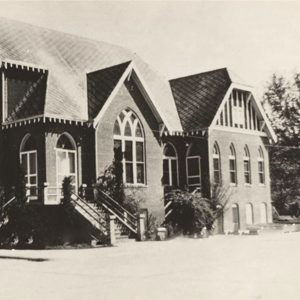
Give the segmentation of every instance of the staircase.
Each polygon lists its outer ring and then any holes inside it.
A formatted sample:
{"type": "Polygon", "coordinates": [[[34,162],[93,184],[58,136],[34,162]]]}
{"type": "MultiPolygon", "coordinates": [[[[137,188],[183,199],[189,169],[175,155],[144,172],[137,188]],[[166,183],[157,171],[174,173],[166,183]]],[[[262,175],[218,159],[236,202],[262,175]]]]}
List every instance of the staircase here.
{"type": "Polygon", "coordinates": [[[14,204],[16,200],[15,196],[13,196],[10,200],[5,203],[1,208],[0,217],[0,228],[8,222],[7,215],[7,210],[8,210],[10,206],[14,204]]]}
{"type": "Polygon", "coordinates": [[[81,214],[99,233],[107,237],[107,239],[110,235],[110,218],[113,216],[115,220],[114,223],[114,233],[115,237],[118,242],[123,241],[133,240],[133,238],[136,238],[138,232],[137,227],[137,218],[107,194],[100,190],[92,190],[88,195],[86,189],[82,197],[74,193],[73,192],[71,198],[77,212],[81,214]]]}

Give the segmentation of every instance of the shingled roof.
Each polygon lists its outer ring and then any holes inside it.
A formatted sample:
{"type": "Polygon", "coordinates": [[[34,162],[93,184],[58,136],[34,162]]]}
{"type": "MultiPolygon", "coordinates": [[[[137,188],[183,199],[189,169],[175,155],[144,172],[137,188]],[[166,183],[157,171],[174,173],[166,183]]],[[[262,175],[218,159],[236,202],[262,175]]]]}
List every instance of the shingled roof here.
{"type": "MultiPolygon", "coordinates": [[[[110,70],[116,74],[123,71],[118,68],[128,61],[133,61],[141,73],[156,100],[157,110],[163,112],[168,119],[169,131],[182,129],[169,85],[139,57],[127,49],[114,45],[48,29],[0,18],[0,61],[11,60],[41,66],[48,70],[46,95],[41,108],[38,104],[38,112],[42,111],[44,115],[56,116],[63,118],[87,121],[94,117],[97,109],[101,109],[103,102],[113,87],[114,79],[109,86],[103,87],[100,98],[88,103],[87,96],[86,82],[88,73],[101,74],[101,70],[116,66],[110,70]]],[[[26,109],[27,116],[32,114],[27,104],[26,109]]],[[[102,77],[105,82],[108,82],[102,77]]]]}
{"type": "Polygon", "coordinates": [[[175,79],[169,81],[181,122],[184,131],[188,131],[202,129],[209,127],[226,93],[232,81],[231,76],[226,68],[224,68],[175,79]]]}

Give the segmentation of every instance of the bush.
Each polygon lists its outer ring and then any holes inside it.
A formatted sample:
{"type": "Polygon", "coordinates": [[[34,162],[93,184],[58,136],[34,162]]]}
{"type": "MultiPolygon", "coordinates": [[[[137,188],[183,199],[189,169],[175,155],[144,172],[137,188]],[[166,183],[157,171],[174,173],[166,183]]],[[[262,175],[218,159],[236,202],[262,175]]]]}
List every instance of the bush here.
{"type": "Polygon", "coordinates": [[[226,204],[223,197],[220,196],[226,193],[218,191],[213,191],[211,199],[203,197],[201,193],[196,191],[191,193],[191,192],[180,190],[174,190],[166,194],[165,198],[167,202],[172,201],[172,213],[170,214],[166,224],[169,230],[175,233],[191,234],[200,233],[205,228],[210,231],[213,229],[213,225],[216,219],[222,214],[226,204]]]}

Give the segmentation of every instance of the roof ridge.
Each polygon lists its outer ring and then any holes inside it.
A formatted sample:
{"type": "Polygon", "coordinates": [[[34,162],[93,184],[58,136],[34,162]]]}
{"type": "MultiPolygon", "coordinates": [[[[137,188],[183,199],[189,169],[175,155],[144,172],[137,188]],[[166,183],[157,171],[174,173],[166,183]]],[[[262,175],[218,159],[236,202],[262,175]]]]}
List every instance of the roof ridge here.
{"type": "Polygon", "coordinates": [[[210,74],[208,73],[212,73],[223,70],[227,72],[229,77],[229,75],[228,68],[226,67],[222,67],[224,68],[220,68],[207,71],[193,74],[188,75],[180,77],[174,78],[169,80],[169,82],[178,80],[183,79],[185,79],[196,76],[210,74]]]}

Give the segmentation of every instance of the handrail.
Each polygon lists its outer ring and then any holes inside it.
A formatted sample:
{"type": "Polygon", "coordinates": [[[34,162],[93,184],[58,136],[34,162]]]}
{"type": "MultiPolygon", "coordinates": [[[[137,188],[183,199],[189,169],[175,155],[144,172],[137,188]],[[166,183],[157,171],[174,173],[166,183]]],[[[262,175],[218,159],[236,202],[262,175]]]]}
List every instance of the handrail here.
{"type": "Polygon", "coordinates": [[[3,211],[5,207],[9,205],[11,203],[16,200],[16,197],[15,196],[13,197],[1,207],[2,212],[3,211]]]}
{"type": "Polygon", "coordinates": [[[136,225],[137,221],[135,217],[134,218],[133,220],[131,219],[127,216],[121,211],[117,208],[113,207],[112,206],[108,201],[104,199],[103,201],[99,201],[97,198],[96,201],[100,203],[100,205],[104,206],[107,210],[108,207],[110,211],[113,211],[113,214],[117,216],[123,220],[124,218],[129,224],[130,222],[131,226],[136,227],[136,225]]]}
{"type": "Polygon", "coordinates": [[[111,197],[107,194],[106,193],[99,189],[96,190],[99,192],[105,197],[109,199],[109,201],[113,202],[114,204],[120,208],[122,208],[120,209],[128,214],[126,215],[128,215],[134,219],[137,220],[137,218],[131,213],[127,210],[121,205],[111,197]]]}
{"type": "Polygon", "coordinates": [[[122,223],[133,232],[136,234],[137,234],[137,230],[133,228],[126,222],[117,214],[103,203],[102,204],[105,209],[106,209],[112,214],[122,223]]]}
{"type": "Polygon", "coordinates": [[[95,218],[86,208],[77,201],[78,200],[82,202],[87,206],[96,214],[101,218],[102,217],[99,213],[98,211],[97,211],[85,201],[80,197],[74,193],[72,191],[72,194],[77,198],[75,199],[77,200],[73,199],[71,196],[71,200],[75,202],[76,201],[76,203],[79,207],[80,207],[91,217],[99,224],[102,225],[100,226],[106,230],[107,230],[106,226],[100,221],[100,219],[95,218]]]}

